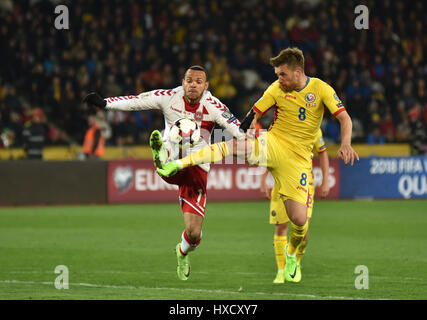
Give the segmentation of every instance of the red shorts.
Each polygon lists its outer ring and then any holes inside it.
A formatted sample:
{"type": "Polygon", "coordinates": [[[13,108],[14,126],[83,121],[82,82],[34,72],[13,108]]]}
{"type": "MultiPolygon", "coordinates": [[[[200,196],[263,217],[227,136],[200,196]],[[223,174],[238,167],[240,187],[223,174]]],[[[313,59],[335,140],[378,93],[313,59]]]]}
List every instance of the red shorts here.
{"type": "Polygon", "coordinates": [[[204,217],[206,204],[207,172],[198,166],[192,166],[194,167],[189,167],[180,171],[171,177],[162,177],[168,184],[174,184],[179,186],[179,199],[181,207],[183,213],[187,212],[199,215],[204,217]]]}

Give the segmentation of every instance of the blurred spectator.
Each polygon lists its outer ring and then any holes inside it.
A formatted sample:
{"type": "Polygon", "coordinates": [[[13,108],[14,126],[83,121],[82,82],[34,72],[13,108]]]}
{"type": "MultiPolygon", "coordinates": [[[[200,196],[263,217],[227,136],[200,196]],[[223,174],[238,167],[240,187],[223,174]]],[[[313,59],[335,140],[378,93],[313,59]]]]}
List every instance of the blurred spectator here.
{"type": "Polygon", "coordinates": [[[27,158],[30,159],[43,160],[43,148],[46,143],[46,138],[48,130],[45,116],[43,112],[40,108],[35,108],[32,112],[32,121],[25,123],[25,128],[23,132],[23,138],[24,149],[27,155],[27,158]]]}
{"type": "Polygon", "coordinates": [[[405,116],[402,121],[397,125],[396,132],[396,142],[409,142],[410,137],[411,133],[411,130],[408,118],[409,117],[405,116]]]}
{"type": "Polygon", "coordinates": [[[83,144],[82,150],[87,160],[88,159],[100,159],[98,158],[104,155],[105,140],[103,136],[102,137],[102,132],[100,127],[97,123],[96,115],[89,115],[88,120],[89,127],[86,132],[83,144]]]}
{"type": "Polygon", "coordinates": [[[352,142],[357,143],[363,143],[364,141],[364,130],[362,122],[357,118],[353,116],[352,121],[353,126],[352,131],[352,142]]]}
{"type": "Polygon", "coordinates": [[[323,131],[324,136],[327,140],[337,144],[340,140],[340,125],[337,119],[333,116],[328,116],[326,123],[325,129],[323,131]]]}
{"type": "Polygon", "coordinates": [[[23,109],[22,104],[19,97],[17,96],[16,89],[14,86],[10,86],[5,98],[4,99],[4,103],[7,109],[11,110],[9,111],[14,111],[18,113],[22,113],[23,109]]]}
{"type": "Polygon", "coordinates": [[[369,134],[367,138],[367,143],[371,145],[376,144],[384,144],[385,142],[385,140],[381,133],[380,127],[377,125],[375,125],[372,130],[369,134]]]}
{"type": "Polygon", "coordinates": [[[22,119],[21,115],[17,112],[13,111],[10,115],[10,121],[7,127],[13,132],[13,135],[14,139],[12,145],[12,147],[21,147],[23,144],[23,126],[21,121],[22,119]]]}
{"type": "MultiPolygon", "coordinates": [[[[156,88],[171,88],[180,80],[186,67],[192,64],[203,64],[209,72],[212,93],[221,98],[236,115],[242,117],[265,89],[265,85],[274,81],[276,77],[268,59],[287,46],[297,46],[304,50],[307,75],[324,79],[334,87],[353,119],[359,119],[353,138],[366,141],[370,128],[379,124],[387,143],[405,141],[407,135],[408,111],[419,101],[423,107],[427,102],[425,79],[427,78],[426,51],[424,44],[426,3],[422,1],[369,1],[370,27],[369,32],[355,30],[351,21],[358,1],[263,1],[259,0],[243,1],[144,1],[128,0],[108,2],[100,7],[95,0],[63,0],[70,10],[70,30],[59,31],[52,27],[52,19],[46,19],[46,12],[54,12],[55,0],[28,1],[7,1],[8,5],[0,6],[0,62],[0,103],[1,129],[10,128],[11,121],[17,124],[14,112],[18,114],[21,123],[26,121],[25,109],[40,105],[52,129],[45,143],[83,143],[89,110],[79,102],[88,91],[99,91],[105,96],[136,94],[156,88]],[[388,113],[391,115],[395,129],[394,135],[388,113]]],[[[142,127],[140,122],[120,114],[107,114],[107,121],[111,127],[111,139],[105,137],[109,144],[148,143],[147,132],[157,125],[163,126],[162,115],[149,111],[150,125],[142,127]]],[[[336,128],[333,120],[327,120],[329,132],[334,141],[336,128]]],[[[16,141],[19,129],[13,128],[16,141]]],[[[421,124],[425,127],[426,120],[421,116],[421,124]]],[[[103,133],[109,132],[104,125],[103,133]]]]}
{"type": "Polygon", "coordinates": [[[411,155],[421,155],[425,153],[425,145],[427,136],[426,129],[427,129],[425,121],[423,121],[423,116],[421,105],[420,103],[416,103],[414,107],[409,111],[410,126],[411,132],[410,137],[411,155]]]}
{"type": "Polygon", "coordinates": [[[380,122],[380,132],[383,137],[384,137],[386,142],[394,142],[395,140],[395,127],[391,113],[389,109],[388,108],[385,114],[382,118],[380,122]]]}

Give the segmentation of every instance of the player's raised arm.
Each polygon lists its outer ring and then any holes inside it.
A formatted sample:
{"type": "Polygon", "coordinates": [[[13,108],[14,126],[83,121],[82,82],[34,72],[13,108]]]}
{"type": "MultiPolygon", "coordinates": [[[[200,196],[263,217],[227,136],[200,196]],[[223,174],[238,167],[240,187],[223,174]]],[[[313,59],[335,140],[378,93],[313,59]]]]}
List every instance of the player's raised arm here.
{"type": "Polygon", "coordinates": [[[155,90],[149,92],[138,94],[140,95],[132,95],[124,96],[110,97],[103,99],[98,93],[94,92],[90,93],[85,97],[84,97],[83,101],[108,110],[135,111],[139,110],[160,109],[161,107],[161,100],[166,98],[171,95],[164,95],[156,94],[157,91],[169,92],[165,90],[155,90]]]}
{"type": "Polygon", "coordinates": [[[336,117],[340,123],[341,129],[341,145],[338,151],[338,157],[342,159],[346,165],[349,163],[352,165],[354,164],[354,159],[360,160],[358,155],[351,146],[352,123],[351,119],[349,115],[345,110],[336,115],[336,117]]]}
{"type": "Polygon", "coordinates": [[[215,122],[223,128],[230,132],[234,138],[241,138],[244,134],[239,130],[241,124],[237,117],[224,105],[215,97],[210,98],[211,104],[219,105],[223,108],[214,107],[210,109],[214,112],[215,116],[215,122]]]}

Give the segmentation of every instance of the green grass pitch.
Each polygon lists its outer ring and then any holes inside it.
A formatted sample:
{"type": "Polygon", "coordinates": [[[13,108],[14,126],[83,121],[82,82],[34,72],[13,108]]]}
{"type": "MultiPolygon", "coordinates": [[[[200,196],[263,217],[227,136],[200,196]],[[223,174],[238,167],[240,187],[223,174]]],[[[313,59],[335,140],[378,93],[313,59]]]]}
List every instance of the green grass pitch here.
{"type": "Polygon", "coordinates": [[[190,255],[192,270],[190,279],[184,282],[177,279],[174,247],[179,241],[184,226],[178,204],[103,205],[23,208],[0,208],[0,299],[140,299],[161,300],[270,299],[427,299],[427,201],[316,201],[306,255],[303,260],[302,281],[298,283],[273,284],[276,268],[272,243],[274,226],[268,224],[268,202],[208,203],[203,232],[203,241],[198,249],[190,255]],[[66,265],[69,271],[69,289],[56,290],[54,283],[58,275],[54,271],[57,265],[66,265]],[[369,289],[355,289],[355,269],[359,264],[368,267],[369,289]]]}

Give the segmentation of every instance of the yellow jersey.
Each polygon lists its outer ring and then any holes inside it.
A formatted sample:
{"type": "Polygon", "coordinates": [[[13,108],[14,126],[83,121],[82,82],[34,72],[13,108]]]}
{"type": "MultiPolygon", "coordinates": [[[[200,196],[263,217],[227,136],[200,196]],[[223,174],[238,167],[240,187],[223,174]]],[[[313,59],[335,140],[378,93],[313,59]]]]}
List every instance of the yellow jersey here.
{"type": "Polygon", "coordinates": [[[320,128],[321,123],[326,107],[335,116],[341,112],[345,111],[345,107],[331,86],[318,78],[308,77],[305,85],[302,89],[289,92],[285,92],[281,89],[278,79],[270,85],[259,100],[253,106],[254,111],[263,114],[273,107],[275,108],[275,118],[268,132],[273,134],[288,146],[293,151],[306,159],[311,157],[316,133],[320,128]]]}

